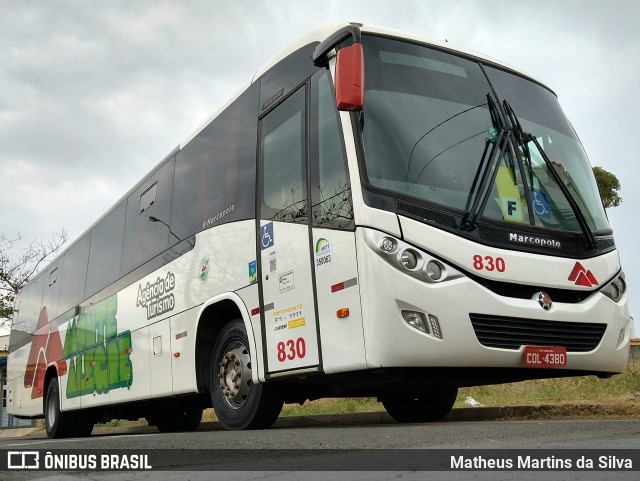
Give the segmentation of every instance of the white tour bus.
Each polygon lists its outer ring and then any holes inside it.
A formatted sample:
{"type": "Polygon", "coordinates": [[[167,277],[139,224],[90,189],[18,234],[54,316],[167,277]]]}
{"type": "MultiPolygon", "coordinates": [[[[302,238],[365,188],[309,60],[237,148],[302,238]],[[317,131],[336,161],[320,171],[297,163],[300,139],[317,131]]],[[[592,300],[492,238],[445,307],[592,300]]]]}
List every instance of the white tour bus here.
{"type": "Polygon", "coordinates": [[[173,151],[21,292],[16,303],[8,367],[8,411],[20,418],[44,418],[49,437],[86,436],[99,420],[143,417],[162,431],[193,430],[199,425],[203,408],[213,406],[221,423],[229,429],[267,428],[276,420],[283,404],[324,397],[377,396],[392,417],[401,422],[441,420],[451,409],[459,387],[533,379],[592,374],[604,377],[623,371],[627,362],[631,329],[624,274],[586,153],[551,90],[528,75],[488,57],[444,43],[360,24],[340,23],[315,30],[262,68],[238,95],[173,151]]]}

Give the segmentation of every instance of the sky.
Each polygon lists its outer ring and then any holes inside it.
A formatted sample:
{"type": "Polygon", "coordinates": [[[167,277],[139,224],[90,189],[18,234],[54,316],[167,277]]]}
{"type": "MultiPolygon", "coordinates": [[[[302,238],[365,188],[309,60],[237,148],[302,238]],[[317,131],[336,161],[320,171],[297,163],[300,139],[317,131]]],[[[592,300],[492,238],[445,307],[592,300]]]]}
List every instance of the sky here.
{"type": "Polygon", "coordinates": [[[72,242],[164,157],[252,77],[272,56],[313,28],[334,20],[356,21],[393,28],[472,49],[517,67],[553,88],[593,163],[615,174],[621,182],[622,205],[607,210],[628,283],[630,312],[636,319],[636,336],[640,335],[640,255],[635,254],[640,223],[640,160],[637,147],[640,104],[640,2],[633,0],[491,0],[415,0],[324,0],[320,1],[282,0],[186,1],[0,0],[0,233],[12,238],[19,234],[24,241],[47,239],[53,232],[66,229],[72,242]]]}

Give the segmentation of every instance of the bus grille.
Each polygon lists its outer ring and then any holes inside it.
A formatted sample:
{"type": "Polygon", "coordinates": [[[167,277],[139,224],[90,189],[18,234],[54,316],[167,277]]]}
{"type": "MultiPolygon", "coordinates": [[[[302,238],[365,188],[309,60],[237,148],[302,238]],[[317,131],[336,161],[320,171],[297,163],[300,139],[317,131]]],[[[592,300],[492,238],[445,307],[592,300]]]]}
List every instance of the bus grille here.
{"type": "Polygon", "coordinates": [[[594,350],[600,342],[606,329],[606,323],[584,323],[515,318],[477,314],[469,314],[478,341],[483,345],[488,347],[517,350],[523,345],[554,346],[564,346],[568,352],[586,352],[594,350]]]}

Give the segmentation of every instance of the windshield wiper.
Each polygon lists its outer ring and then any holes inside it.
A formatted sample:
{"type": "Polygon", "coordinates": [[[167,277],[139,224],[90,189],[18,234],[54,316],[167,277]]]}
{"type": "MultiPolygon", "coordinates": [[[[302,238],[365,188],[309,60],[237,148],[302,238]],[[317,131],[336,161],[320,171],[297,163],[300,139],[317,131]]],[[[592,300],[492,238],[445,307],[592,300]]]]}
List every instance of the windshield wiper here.
{"type": "MultiPolygon", "coordinates": [[[[511,123],[514,136],[516,140],[521,147],[529,168],[529,173],[532,178],[532,161],[530,152],[527,144],[532,141],[536,146],[542,157],[549,173],[558,186],[568,202],[585,237],[587,241],[588,247],[592,250],[598,250],[598,245],[594,235],[580,207],[571,193],[560,177],[547,155],[535,136],[522,130],[520,123],[515,113],[509,103],[505,100],[503,104],[511,123]]],[[[528,191],[527,196],[530,203],[532,198],[528,191]]],[[[524,188],[528,190],[527,181],[524,188]]]]}
{"type": "Polygon", "coordinates": [[[498,166],[508,144],[507,136],[509,132],[505,127],[496,103],[491,96],[491,94],[487,94],[487,103],[490,113],[494,131],[491,133],[492,137],[486,139],[484,148],[469,194],[465,208],[465,213],[461,222],[460,229],[464,231],[470,231],[474,229],[479,215],[484,209],[488,201],[491,191],[490,187],[494,183],[498,170],[498,166]],[[496,138],[493,134],[496,130],[499,132],[496,138]],[[491,149],[489,153],[489,145],[491,145],[491,149]],[[473,204],[470,204],[473,197],[473,204]]]}

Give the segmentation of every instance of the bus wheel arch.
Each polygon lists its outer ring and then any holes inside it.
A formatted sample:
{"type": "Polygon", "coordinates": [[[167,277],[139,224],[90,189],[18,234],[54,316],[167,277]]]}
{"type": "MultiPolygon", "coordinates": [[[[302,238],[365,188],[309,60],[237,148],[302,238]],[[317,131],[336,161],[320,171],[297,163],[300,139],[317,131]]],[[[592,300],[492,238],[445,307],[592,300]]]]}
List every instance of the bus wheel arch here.
{"type": "Polygon", "coordinates": [[[229,293],[212,299],[203,306],[198,318],[195,352],[196,372],[197,385],[200,391],[210,391],[211,356],[217,340],[227,324],[240,319],[245,324],[250,350],[255,351],[255,341],[253,337],[253,332],[245,306],[240,297],[233,293],[229,293]]]}
{"type": "Polygon", "coordinates": [[[46,412],[47,396],[49,385],[52,379],[58,379],[58,373],[55,363],[47,367],[44,378],[43,389],[42,393],[43,397],[43,416],[46,412]]]}

